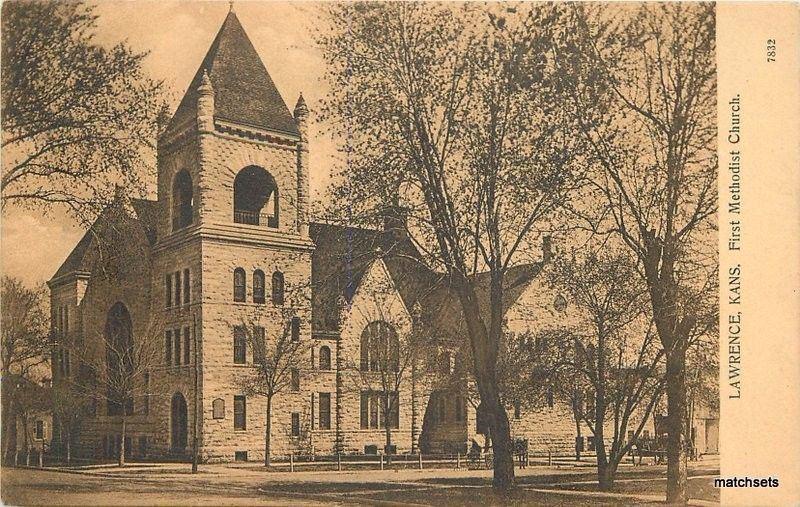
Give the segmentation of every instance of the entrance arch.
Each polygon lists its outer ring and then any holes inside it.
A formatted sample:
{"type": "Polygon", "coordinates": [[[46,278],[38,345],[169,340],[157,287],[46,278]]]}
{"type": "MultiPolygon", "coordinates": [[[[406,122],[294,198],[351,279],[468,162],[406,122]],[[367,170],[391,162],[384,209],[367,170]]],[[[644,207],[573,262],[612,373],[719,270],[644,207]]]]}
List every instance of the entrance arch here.
{"type": "Polygon", "coordinates": [[[177,391],[172,397],[171,408],[171,450],[173,454],[185,454],[187,443],[187,429],[188,425],[187,406],[184,396],[177,391]]]}

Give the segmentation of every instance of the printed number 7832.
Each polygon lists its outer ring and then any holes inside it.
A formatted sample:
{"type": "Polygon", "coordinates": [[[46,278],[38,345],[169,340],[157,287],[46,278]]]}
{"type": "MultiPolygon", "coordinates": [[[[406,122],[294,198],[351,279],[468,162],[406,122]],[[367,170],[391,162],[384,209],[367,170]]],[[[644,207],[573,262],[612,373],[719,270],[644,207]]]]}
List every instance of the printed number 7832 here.
{"type": "Polygon", "coordinates": [[[766,62],[775,62],[776,54],[776,39],[767,39],[766,44],[766,62]]]}

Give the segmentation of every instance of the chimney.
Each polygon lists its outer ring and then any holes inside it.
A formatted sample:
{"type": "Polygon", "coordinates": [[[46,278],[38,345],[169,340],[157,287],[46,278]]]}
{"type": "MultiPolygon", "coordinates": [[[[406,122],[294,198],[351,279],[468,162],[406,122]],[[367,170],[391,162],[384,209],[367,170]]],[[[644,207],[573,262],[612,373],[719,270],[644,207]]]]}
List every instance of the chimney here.
{"type": "Polygon", "coordinates": [[[549,262],[552,258],[552,240],[551,236],[547,235],[542,238],[542,254],[543,262],[545,263],[549,262]]]}
{"type": "Polygon", "coordinates": [[[383,226],[384,232],[391,232],[395,240],[399,240],[406,235],[408,223],[408,209],[398,204],[394,203],[389,205],[382,210],[383,226]]]}
{"type": "Polygon", "coordinates": [[[300,135],[300,141],[297,145],[297,176],[298,188],[297,192],[298,212],[298,231],[302,237],[308,237],[309,229],[308,203],[310,190],[309,173],[308,119],[309,111],[305,101],[301,92],[294,110],[294,116],[300,135]]]}

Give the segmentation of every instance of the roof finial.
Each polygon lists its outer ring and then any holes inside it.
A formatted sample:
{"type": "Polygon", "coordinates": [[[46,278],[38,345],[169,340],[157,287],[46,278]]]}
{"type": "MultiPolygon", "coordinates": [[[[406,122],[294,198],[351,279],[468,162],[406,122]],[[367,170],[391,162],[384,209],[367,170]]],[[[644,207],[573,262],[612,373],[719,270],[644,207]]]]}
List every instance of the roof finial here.
{"type": "Polygon", "coordinates": [[[229,13],[234,13],[234,1],[232,0],[230,0],[229,5],[229,13]]]}

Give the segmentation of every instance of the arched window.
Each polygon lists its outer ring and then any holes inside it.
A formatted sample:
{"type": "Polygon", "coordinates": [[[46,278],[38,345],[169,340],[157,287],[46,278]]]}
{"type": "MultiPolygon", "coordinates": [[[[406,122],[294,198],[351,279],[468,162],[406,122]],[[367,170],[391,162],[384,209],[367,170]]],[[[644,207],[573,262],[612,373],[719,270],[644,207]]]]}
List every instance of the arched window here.
{"type": "Polygon", "coordinates": [[[397,334],[393,327],[384,321],[374,321],[365,327],[361,335],[361,364],[360,366],[362,371],[399,371],[399,342],[397,334]]]}
{"type": "Polygon", "coordinates": [[[246,275],[244,269],[240,268],[234,269],[233,283],[234,301],[239,302],[246,302],[246,275]]]}
{"type": "Polygon", "coordinates": [[[172,222],[174,231],[181,229],[191,224],[193,220],[193,186],[191,177],[185,169],[178,172],[173,182],[172,195],[172,222]]]}
{"type": "Polygon", "coordinates": [[[265,303],[265,276],[264,272],[260,270],[256,270],[253,274],[253,303],[265,303]]]}
{"type": "Polygon", "coordinates": [[[132,334],[132,322],[129,312],[123,303],[117,302],[110,309],[107,315],[105,327],[105,336],[107,371],[107,391],[106,395],[108,415],[133,415],[133,396],[128,379],[133,373],[135,355],[132,334]]]}
{"type": "Polygon", "coordinates": [[[326,346],[321,346],[319,353],[319,370],[331,370],[331,353],[330,348],[326,346]]]}
{"type": "Polygon", "coordinates": [[[273,304],[278,305],[284,305],[284,276],[282,272],[275,271],[272,276],[272,300],[273,304]]]}
{"type": "Polygon", "coordinates": [[[273,176],[263,168],[255,166],[248,166],[239,171],[234,181],[234,222],[253,225],[261,225],[277,229],[279,225],[279,211],[278,188],[273,176]]]}

